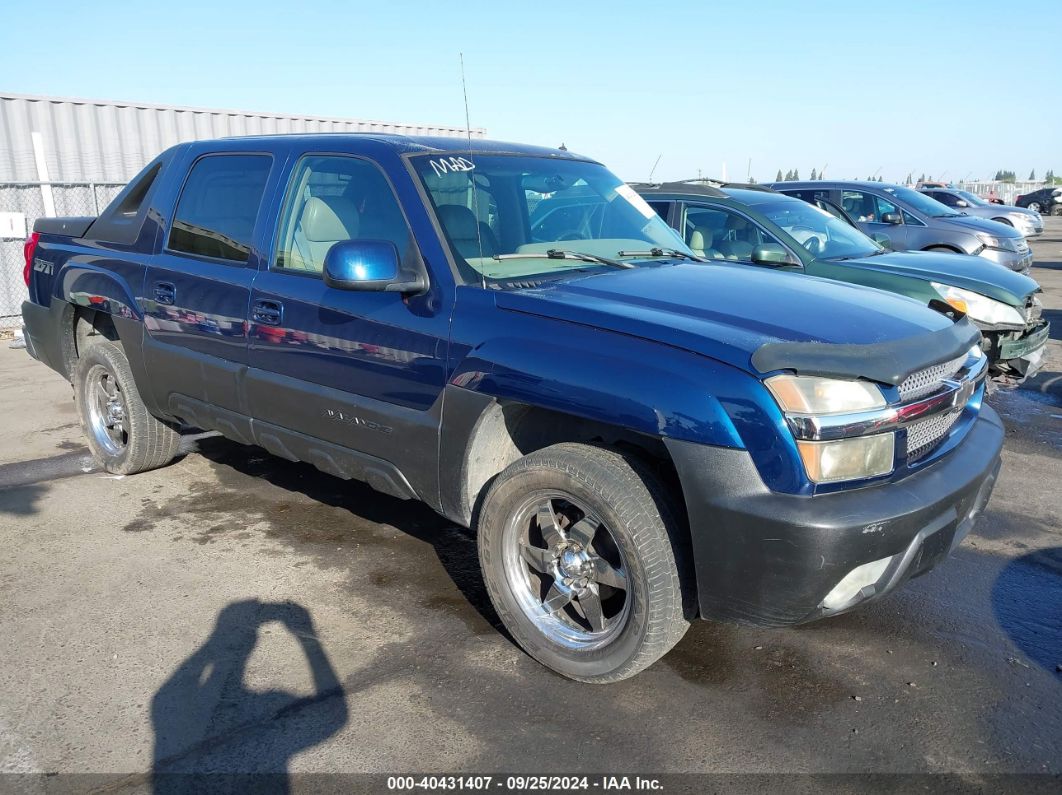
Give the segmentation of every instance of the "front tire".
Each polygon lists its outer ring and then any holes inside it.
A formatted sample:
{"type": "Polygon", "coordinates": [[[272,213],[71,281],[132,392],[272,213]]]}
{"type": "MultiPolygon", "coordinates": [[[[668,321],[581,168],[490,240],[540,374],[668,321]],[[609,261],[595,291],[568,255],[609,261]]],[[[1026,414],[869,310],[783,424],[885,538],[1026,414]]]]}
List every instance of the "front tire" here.
{"type": "Polygon", "coordinates": [[[652,664],[675,645],[688,628],[682,589],[683,544],[666,493],[654,476],[637,461],[614,450],[564,442],[535,452],[513,463],[495,479],[483,501],[477,524],[480,563],[491,601],[506,627],[527,654],[566,677],[589,683],[608,683],[628,678],[652,664]]]}
{"type": "Polygon", "coordinates": [[[74,386],[75,400],[83,430],[92,453],[106,471],[117,474],[131,474],[160,467],[168,463],[177,455],[181,435],[154,417],[147,410],[136,387],[128,361],[120,345],[109,341],[97,341],[84,350],[75,370],[74,386]]]}
{"type": "Polygon", "coordinates": [[[1027,205],[1027,209],[1031,210],[1038,213],[1041,211],[1041,206],[1039,202],[1032,202],[1027,205]]]}

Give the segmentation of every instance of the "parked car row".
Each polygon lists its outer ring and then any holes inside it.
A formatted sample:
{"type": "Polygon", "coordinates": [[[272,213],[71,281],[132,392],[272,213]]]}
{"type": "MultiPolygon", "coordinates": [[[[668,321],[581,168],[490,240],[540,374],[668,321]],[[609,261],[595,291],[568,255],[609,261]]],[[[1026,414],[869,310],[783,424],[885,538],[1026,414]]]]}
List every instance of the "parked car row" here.
{"type": "Polygon", "coordinates": [[[630,187],[596,161],[567,151],[480,140],[333,134],[269,136],[183,143],[162,153],[96,218],[40,219],[25,247],[28,299],[22,311],[29,353],[70,380],[89,448],[108,471],[127,475],[168,464],[179,453],[182,427],[205,428],[403,499],[418,499],[476,533],[482,574],[497,615],[526,653],[571,679],[604,684],[632,676],[669,651],[696,617],[780,627],[835,615],[879,598],[943,561],[973,527],[997,481],[1004,429],[984,399],[989,367],[1030,371],[1046,326],[1039,318],[1034,281],[999,264],[1025,269],[1024,241],[1015,229],[951,212],[919,193],[872,184],[786,184],[819,206],[774,191],[680,185],[630,187]],[[856,226],[909,250],[937,240],[966,254],[889,253],[856,226]]]}
{"type": "Polygon", "coordinates": [[[689,182],[634,186],[669,223],[677,229],[695,253],[710,260],[725,259],[800,271],[805,274],[883,289],[911,297],[926,305],[944,304],[966,315],[981,329],[983,346],[993,371],[1019,380],[1040,368],[1050,328],[1041,316],[1040,286],[1030,277],[1001,267],[987,258],[946,254],[931,250],[923,252],[894,252],[860,232],[850,215],[831,202],[834,191],[811,192],[798,188],[789,192],[814,198],[814,206],[785,194],[753,186],[716,188],[689,182]]]}

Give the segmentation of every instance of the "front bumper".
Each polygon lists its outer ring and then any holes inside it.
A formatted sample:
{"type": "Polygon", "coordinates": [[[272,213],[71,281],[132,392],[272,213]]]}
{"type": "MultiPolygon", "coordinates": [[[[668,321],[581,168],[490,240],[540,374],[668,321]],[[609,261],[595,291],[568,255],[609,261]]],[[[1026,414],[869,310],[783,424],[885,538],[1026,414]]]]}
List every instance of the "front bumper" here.
{"type": "Polygon", "coordinates": [[[1023,253],[986,247],[978,255],[1019,273],[1028,274],[1033,264],[1033,254],[1031,249],[1023,253]]]}
{"type": "Polygon", "coordinates": [[[999,469],[1004,430],[998,415],[988,405],[984,407],[963,441],[938,461],[900,481],[810,497],[772,492],[764,485],[747,451],[666,440],[682,484],[690,523],[701,617],[770,626],[791,625],[838,613],[881,595],[939,563],[968,533],[987,502],[999,469]],[[876,579],[840,606],[825,607],[824,600],[854,568],[887,558],[892,559],[876,579]]]}
{"type": "Polygon", "coordinates": [[[1001,336],[992,341],[993,349],[988,353],[994,365],[1023,377],[1033,376],[1044,364],[1044,350],[1050,335],[1050,324],[1045,321],[1039,326],[1016,339],[1011,339],[1001,336]]]}

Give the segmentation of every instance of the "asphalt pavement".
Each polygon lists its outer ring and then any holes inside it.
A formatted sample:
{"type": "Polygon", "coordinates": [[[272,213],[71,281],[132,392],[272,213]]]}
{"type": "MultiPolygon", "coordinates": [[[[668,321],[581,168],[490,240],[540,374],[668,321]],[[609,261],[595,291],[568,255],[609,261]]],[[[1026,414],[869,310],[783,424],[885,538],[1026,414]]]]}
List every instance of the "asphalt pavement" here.
{"type": "MultiPolygon", "coordinates": [[[[990,398],[1008,427],[1002,474],[983,521],[946,564],[877,603],[843,616],[794,629],[766,630],[697,622],[670,655],[631,681],[594,687],[563,680],[523,654],[498,626],[478,573],[474,541],[425,506],[392,498],[217,437],[189,438],[185,457],[165,469],[125,478],[96,470],[82,441],[68,384],[50,370],[0,342],[0,700],[0,772],[107,775],[91,785],[115,792],[162,788],[154,774],[202,771],[275,773],[279,788],[312,789],[307,773],[857,773],[1062,774],[1062,242],[1062,218],[1052,218],[1034,249],[1053,335],[1044,372],[1019,389],[996,391],[990,398]]],[[[58,778],[0,777],[0,787],[46,788],[58,778]]]]}

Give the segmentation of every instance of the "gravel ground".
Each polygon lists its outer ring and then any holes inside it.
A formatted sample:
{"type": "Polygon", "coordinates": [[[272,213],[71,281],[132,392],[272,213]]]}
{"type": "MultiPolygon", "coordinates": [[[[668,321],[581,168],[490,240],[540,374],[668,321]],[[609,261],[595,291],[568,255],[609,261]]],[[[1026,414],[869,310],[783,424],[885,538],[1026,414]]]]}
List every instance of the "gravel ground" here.
{"type": "MultiPolygon", "coordinates": [[[[761,630],[698,622],[667,658],[633,680],[606,687],[579,685],[554,675],[521,653],[498,627],[478,574],[474,545],[467,535],[423,506],[393,499],[214,436],[188,440],[189,454],[166,469],[123,479],[93,471],[77,425],[69,385],[21,351],[0,347],[0,402],[5,408],[0,472],[0,772],[108,774],[107,792],[149,788],[149,771],[274,772],[278,788],[312,789],[312,779],[284,774],[384,772],[671,773],[1062,773],[1062,228],[1062,218],[1053,218],[1034,248],[1053,333],[1046,370],[1022,388],[991,395],[1008,428],[1002,475],[983,521],[947,564],[861,611],[791,630],[761,630]]],[[[49,779],[0,777],[0,788],[47,788],[49,779]]]]}

